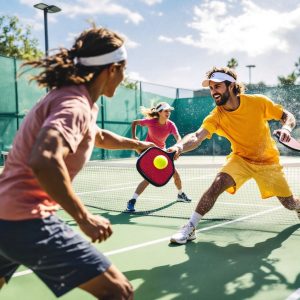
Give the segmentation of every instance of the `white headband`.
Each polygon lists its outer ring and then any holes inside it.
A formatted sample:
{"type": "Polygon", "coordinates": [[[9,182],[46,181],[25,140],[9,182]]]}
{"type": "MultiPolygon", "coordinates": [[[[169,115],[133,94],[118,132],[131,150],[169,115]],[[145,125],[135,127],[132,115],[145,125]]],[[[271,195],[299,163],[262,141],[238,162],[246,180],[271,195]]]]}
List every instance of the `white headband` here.
{"type": "Polygon", "coordinates": [[[212,74],[210,78],[206,79],[202,82],[202,86],[204,87],[208,87],[209,85],[209,81],[218,82],[222,82],[227,81],[232,82],[236,82],[236,81],[231,75],[221,72],[216,72],[212,74]]]}
{"type": "Polygon", "coordinates": [[[163,104],[157,108],[156,107],[156,112],[158,112],[166,110],[173,110],[175,109],[168,104],[169,103],[165,103],[163,104]]]}
{"type": "Polygon", "coordinates": [[[127,53],[126,49],[124,45],[122,45],[122,46],[111,52],[106,54],[90,57],[77,57],[77,62],[85,66],[98,66],[105,65],[113,63],[116,63],[127,59],[127,53]]]}

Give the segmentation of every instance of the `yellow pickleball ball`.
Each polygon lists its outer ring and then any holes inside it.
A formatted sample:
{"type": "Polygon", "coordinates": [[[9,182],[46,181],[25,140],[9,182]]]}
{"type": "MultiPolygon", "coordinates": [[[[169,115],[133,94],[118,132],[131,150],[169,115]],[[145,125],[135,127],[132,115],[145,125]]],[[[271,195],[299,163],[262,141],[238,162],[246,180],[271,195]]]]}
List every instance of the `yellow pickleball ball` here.
{"type": "Polygon", "coordinates": [[[155,157],[153,161],[154,166],[158,169],[163,169],[167,167],[168,163],[168,159],[164,156],[163,155],[159,155],[155,157]]]}

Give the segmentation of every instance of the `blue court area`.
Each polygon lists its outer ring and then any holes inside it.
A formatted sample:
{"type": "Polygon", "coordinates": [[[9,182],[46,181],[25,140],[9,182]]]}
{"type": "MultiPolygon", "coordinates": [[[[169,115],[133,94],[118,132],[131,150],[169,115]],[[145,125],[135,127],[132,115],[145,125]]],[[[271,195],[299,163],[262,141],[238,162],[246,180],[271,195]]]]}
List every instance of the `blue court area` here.
{"type": "MultiPolygon", "coordinates": [[[[77,192],[92,211],[110,219],[113,225],[114,233],[110,239],[98,245],[99,250],[105,253],[116,266],[129,278],[135,289],[135,299],[149,300],[158,299],[287,299],[298,299],[298,289],[300,285],[299,259],[300,223],[295,213],[285,210],[276,199],[261,200],[255,183],[250,181],[234,196],[223,194],[213,209],[199,225],[197,239],[185,245],[174,245],[169,243],[169,237],[183,225],[194,209],[200,196],[208,187],[225,157],[206,158],[182,157],[177,166],[184,182],[184,190],[193,199],[192,203],[176,203],[176,188],[172,182],[161,188],[150,186],[138,200],[136,207],[137,212],[133,214],[123,213],[125,207],[141,178],[135,169],[134,160],[127,160],[108,162],[91,162],[76,179],[74,183],[77,192]]],[[[22,266],[17,272],[9,284],[2,289],[0,298],[8,300],[17,299],[46,300],[55,298],[42,282],[29,270],[22,266]]],[[[295,194],[300,194],[299,178],[300,168],[295,159],[285,158],[287,178],[295,194]]],[[[94,298],[79,290],[73,290],[60,299],[92,299],[94,298]]],[[[59,212],[60,216],[76,230],[78,226],[63,212],[59,212]]]]}

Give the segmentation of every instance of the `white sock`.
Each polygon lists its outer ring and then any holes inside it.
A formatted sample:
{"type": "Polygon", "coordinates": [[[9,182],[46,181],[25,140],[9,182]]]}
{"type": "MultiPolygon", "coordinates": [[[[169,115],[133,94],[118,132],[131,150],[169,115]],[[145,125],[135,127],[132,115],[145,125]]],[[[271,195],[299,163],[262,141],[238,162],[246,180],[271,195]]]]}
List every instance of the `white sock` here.
{"type": "Polygon", "coordinates": [[[201,215],[195,211],[190,218],[189,222],[196,228],[198,224],[202,217],[202,215],[201,215]]]}
{"type": "Polygon", "coordinates": [[[135,200],[137,199],[139,195],[136,193],[134,193],[132,197],[132,199],[136,199],[135,200]]]}
{"type": "Polygon", "coordinates": [[[180,189],[179,191],[178,189],[178,194],[181,195],[182,193],[182,189],[180,189]]]}

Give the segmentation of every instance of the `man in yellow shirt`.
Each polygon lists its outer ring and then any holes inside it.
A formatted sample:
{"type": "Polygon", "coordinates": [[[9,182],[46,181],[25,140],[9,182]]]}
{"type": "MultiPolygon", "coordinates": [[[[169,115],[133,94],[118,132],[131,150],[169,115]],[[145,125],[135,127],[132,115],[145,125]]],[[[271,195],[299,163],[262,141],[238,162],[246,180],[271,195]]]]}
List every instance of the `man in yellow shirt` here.
{"type": "Polygon", "coordinates": [[[207,78],[201,83],[205,87],[209,87],[216,106],[204,120],[202,126],[195,132],[187,135],[178,143],[168,150],[176,152],[175,159],[183,152],[188,152],[198,147],[204,139],[209,138],[215,133],[230,140],[232,151],[225,164],[217,175],[209,189],[203,194],[197,206],[188,223],[171,237],[171,242],[183,244],[196,238],[195,229],[202,217],[211,210],[219,195],[226,190],[233,194],[248,180],[252,178],[257,182],[262,198],[266,198],[276,196],[285,208],[296,211],[300,218],[300,201],[293,196],[279,162],[279,152],[271,135],[268,120],[278,120],[283,124],[282,128],[276,131],[281,141],[289,141],[291,137],[291,132],[295,125],[295,117],[280,105],[275,103],[265,96],[261,95],[244,95],[244,87],[242,83],[237,82],[237,74],[230,68],[214,68],[207,73],[207,78]]]}

